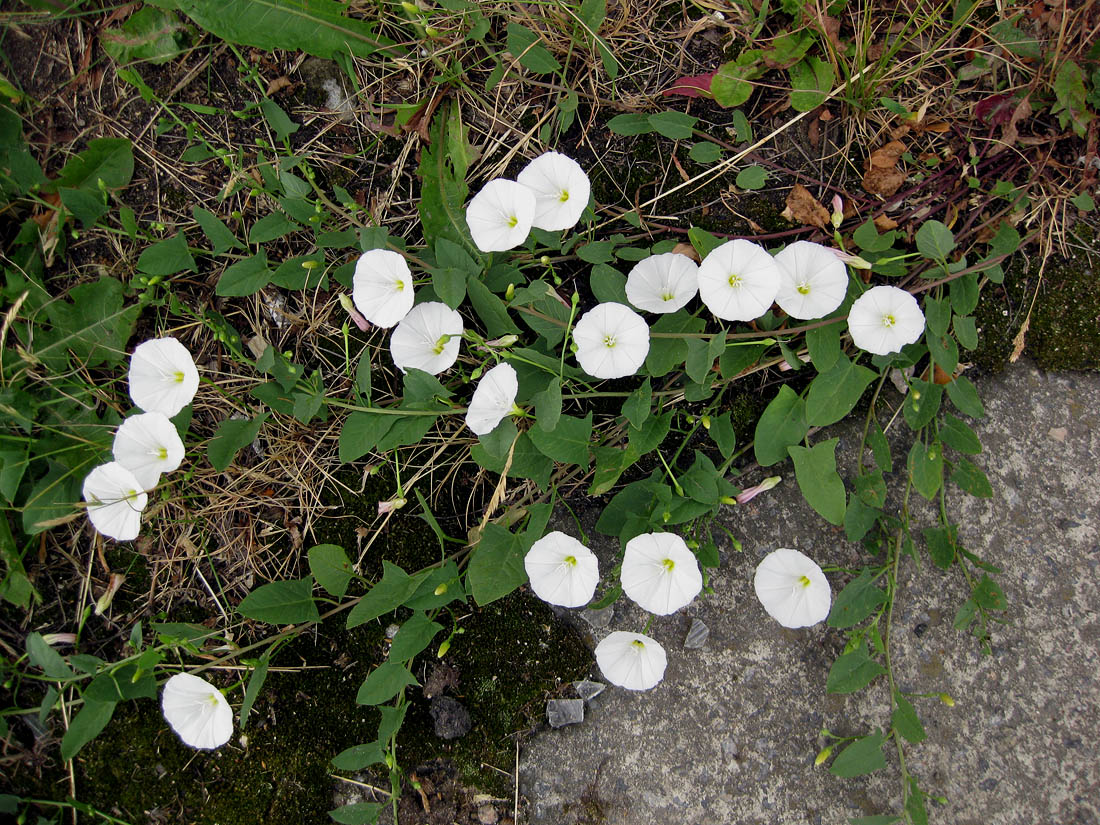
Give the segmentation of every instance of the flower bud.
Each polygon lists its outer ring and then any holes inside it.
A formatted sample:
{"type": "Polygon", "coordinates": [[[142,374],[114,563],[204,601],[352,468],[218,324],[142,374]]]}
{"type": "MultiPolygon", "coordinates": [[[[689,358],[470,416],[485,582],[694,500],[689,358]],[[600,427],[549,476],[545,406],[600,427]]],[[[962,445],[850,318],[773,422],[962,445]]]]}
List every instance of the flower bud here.
{"type": "Polygon", "coordinates": [[[440,596],[447,592],[448,588],[448,584],[445,582],[437,586],[433,592],[435,596],[440,596]]]}
{"type": "Polygon", "coordinates": [[[831,754],[833,749],[833,745],[829,745],[822,749],[815,758],[814,763],[815,767],[822,765],[827,760],[831,754]]]}
{"type": "Polygon", "coordinates": [[[544,255],[540,259],[540,263],[544,266],[549,266],[551,262],[550,256],[544,255]]]}
{"type": "Polygon", "coordinates": [[[711,419],[709,415],[702,415],[700,421],[705,430],[710,430],[711,424],[711,419]]]}
{"type": "Polygon", "coordinates": [[[125,576],[121,574],[112,573],[106,590],[101,597],[97,600],[95,610],[95,615],[102,615],[110,606],[116,593],[125,580],[125,576]]]}
{"type": "Polygon", "coordinates": [[[339,302],[360,331],[364,332],[368,331],[371,327],[369,323],[355,307],[351,298],[348,294],[341,293],[339,296],[339,302]]]}
{"type": "Polygon", "coordinates": [[[449,637],[448,639],[441,643],[438,649],[437,654],[437,658],[443,658],[450,649],[451,641],[449,637]]]}
{"type": "Polygon", "coordinates": [[[940,701],[945,705],[949,707],[954,707],[956,703],[954,699],[950,695],[946,693],[940,693],[939,696],[940,701]]]}
{"type": "Polygon", "coordinates": [[[61,644],[71,645],[76,643],[76,634],[72,633],[49,633],[42,636],[43,640],[46,644],[51,646],[61,644]]]}
{"type": "Polygon", "coordinates": [[[834,228],[839,228],[843,221],[843,200],[839,194],[834,194],[832,201],[832,207],[831,222],[834,228]]]}
{"type": "Polygon", "coordinates": [[[515,294],[515,284],[510,282],[507,288],[506,287],[505,296],[506,300],[510,301],[514,298],[515,294]]]}

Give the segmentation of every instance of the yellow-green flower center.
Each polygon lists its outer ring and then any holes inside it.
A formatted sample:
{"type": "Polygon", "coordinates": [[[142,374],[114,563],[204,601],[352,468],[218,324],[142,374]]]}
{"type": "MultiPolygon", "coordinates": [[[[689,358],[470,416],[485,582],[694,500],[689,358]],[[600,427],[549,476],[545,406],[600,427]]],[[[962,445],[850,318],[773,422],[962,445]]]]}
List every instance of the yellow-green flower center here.
{"type": "Polygon", "coordinates": [[[795,287],[799,294],[804,295],[808,295],[810,292],[810,286],[806,281],[802,281],[795,287]]]}
{"type": "Polygon", "coordinates": [[[666,571],[670,572],[675,568],[675,563],[671,558],[667,558],[662,561],[662,565],[666,571]]]}
{"type": "Polygon", "coordinates": [[[446,345],[449,341],[450,335],[443,335],[438,339],[433,348],[433,352],[437,355],[442,354],[446,345]]]}
{"type": "Polygon", "coordinates": [[[661,294],[662,300],[666,302],[673,300],[675,296],[670,292],[667,291],[661,294]]]}
{"type": "Polygon", "coordinates": [[[577,564],[577,560],[575,556],[571,555],[565,557],[563,561],[567,565],[574,568],[577,564]]]}
{"type": "Polygon", "coordinates": [[[616,345],[616,336],[608,334],[604,336],[603,342],[606,347],[610,348],[614,348],[616,345]]]}
{"type": "Polygon", "coordinates": [[[741,275],[737,273],[730,273],[728,281],[729,285],[733,288],[739,288],[743,283],[743,279],[741,275]]]}
{"type": "Polygon", "coordinates": [[[167,460],[168,456],[168,450],[164,447],[160,447],[157,454],[160,461],[167,460]]]}
{"type": "Polygon", "coordinates": [[[396,280],[394,284],[394,290],[397,292],[401,292],[405,289],[405,285],[403,280],[396,280]]]}
{"type": "Polygon", "coordinates": [[[640,650],[643,650],[645,646],[641,640],[632,640],[631,645],[640,650]]]}
{"type": "Polygon", "coordinates": [[[559,202],[564,203],[568,201],[570,196],[568,190],[563,189],[559,196],[559,202]]]}
{"type": "Polygon", "coordinates": [[[807,588],[811,585],[811,581],[807,576],[803,575],[798,580],[798,584],[800,584],[803,588],[807,588]]]}
{"type": "Polygon", "coordinates": [[[181,383],[185,380],[185,376],[183,371],[176,370],[173,375],[173,379],[175,383],[181,383]]]}
{"type": "Polygon", "coordinates": [[[888,313],[883,316],[882,321],[882,325],[887,328],[893,327],[896,323],[896,317],[892,314],[888,313]]]}
{"type": "Polygon", "coordinates": [[[513,215],[508,217],[507,222],[508,227],[513,228],[518,225],[518,218],[513,215]]]}

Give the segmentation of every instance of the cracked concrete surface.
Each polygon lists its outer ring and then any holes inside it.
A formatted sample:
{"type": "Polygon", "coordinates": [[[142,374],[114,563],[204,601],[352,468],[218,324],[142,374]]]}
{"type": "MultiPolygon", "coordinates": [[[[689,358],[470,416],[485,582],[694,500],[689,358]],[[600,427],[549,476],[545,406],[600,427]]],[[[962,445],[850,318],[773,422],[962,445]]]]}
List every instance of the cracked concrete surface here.
{"type": "MultiPolygon", "coordinates": [[[[1024,361],[976,381],[989,415],[975,424],[985,451],[973,460],[987,472],[994,489],[993,500],[978,500],[949,487],[948,507],[963,546],[999,567],[1009,607],[992,632],[992,655],[984,656],[976,639],[951,627],[955,611],[969,593],[958,569],[943,573],[922,553],[922,565],[902,564],[902,594],[894,612],[894,659],[900,689],[953,696],[952,708],[933,698],[913,700],[929,734],[921,744],[907,746],[908,765],[929,795],[946,797],[946,804],[930,803],[930,821],[955,825],[1025,825],[1100,822],[1100,472],[1100,374],[1045,374],[1024,361]]],[[[900,804],[897,753],[887,744],[888,768],[869,777],[839,779],[813,764],[824,727],[845,736],[888,726],[888,697],[883,678],[850,697],[825,694],[826,675],[844,643],[843,633],[823,626],[787,631],[768,618],[752,594],[752,570],[765,553],[779,546],[796,547],[825,566],[858,567],[867,554],[815,514],[801,498],[789,465],[779,465],[785,483],[739,508],[727,508],[721,520],[743,543],[743,553],[724,545],[722,565],[710,581],[716,593],[654,623],[651,633],[669,652],[665,681],[645,694],[612,687],[592,702],[583,724],[540,733],[525,747],[520,766],[521,791],[531,802],[530,823],[636,825],[657,823],[806,825],[846,823],[848,818],[895,811],[900,804]],[[685,650],[682,643],[694,616],[708,624],[711,635],[702,650],[685,650]]],[[[589,629],[594,641],[613,629],[641,630],[644,614],[624,599],[617,602],[607,629],[589,629]]],[[[850,478],[859,426],[853,422],[836,426],[842,475],[850,478]]],[[[595,511],[580,514],[604,568],[618,550],[616,542],[594,533],[595,511]]],[[[933,511],[915,496],[915,531],[934,523],[933,511]]],[[[905,424],[895,428],[895,468],[904,468],[905,424]]],[[[848,576],[830,572],[834,597],[848,576]]],[[[765,475],[759,471],[741,480],[747,486],[765,475]]]]}

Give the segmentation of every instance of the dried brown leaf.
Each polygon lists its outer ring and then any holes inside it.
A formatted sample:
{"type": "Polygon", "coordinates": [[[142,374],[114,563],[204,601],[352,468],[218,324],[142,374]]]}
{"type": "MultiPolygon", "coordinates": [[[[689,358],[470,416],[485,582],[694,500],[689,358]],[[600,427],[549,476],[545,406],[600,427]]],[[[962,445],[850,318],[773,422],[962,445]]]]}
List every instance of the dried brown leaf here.
{"type": "Polygon", "coordinates": [[[803,225],[823,228],[830,219],[830,212],[801,184],[796,184],[786,198],[786,208],[782,214],[786,220],[803,225]]]}
{"type": "Polygon", "coordinates": [[[893,140],[871,153],[868,161],[871,168],[891,169],[895,167],[902,154],[907,150],[907,146],[902,142],[898,140],[893,140]]]}
{"type": "Polygon", "coordinates": [[[684,255],[690,258],[697,263],[701,262],[701,257],[698,251],[694,247],[689,244],[683,243],[678,243],[671,252],[684,255]]]}
{"type": "Polygon", "coordinates": [[[898,222],[885,215],[880,215],[874,218],[873,222],[877,230],[881,233],[897,228],[898,222]]]}
{"type": "Polygon", "coordinates": [[[879,195],[883,197],[888,197],[896,193],[907,178],[907,174],[894,168],[889,169],[874,167],[865,173],[862,184],[864,189],[871,194],[879,195]]]}

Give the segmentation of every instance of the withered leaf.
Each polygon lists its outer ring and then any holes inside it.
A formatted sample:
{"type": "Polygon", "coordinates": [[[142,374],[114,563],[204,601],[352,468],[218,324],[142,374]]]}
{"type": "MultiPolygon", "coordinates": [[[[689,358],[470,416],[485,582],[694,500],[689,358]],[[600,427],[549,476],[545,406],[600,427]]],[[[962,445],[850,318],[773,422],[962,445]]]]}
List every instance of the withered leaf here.
{"type": "Polygon", "coordinates": [[[886,168],[872,167],[865,173],[862,184],[864,189],[871,194],[879,195],[883,197],[888,197],[896,193],[907,178],[907,174],[894,168],[886,168]]]}
{"type": "Polygon", "coordinates": [[[830,219],[830,213],[822,204],[818,202],[808,190],[801,184],[796,184],[786,198],[786,207],[782,215],[786,220],[808,226],[823,228],[830,219]]]}

